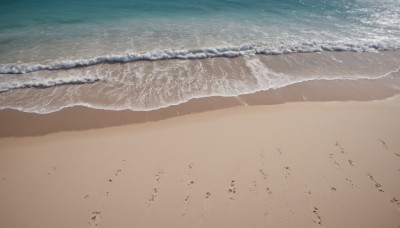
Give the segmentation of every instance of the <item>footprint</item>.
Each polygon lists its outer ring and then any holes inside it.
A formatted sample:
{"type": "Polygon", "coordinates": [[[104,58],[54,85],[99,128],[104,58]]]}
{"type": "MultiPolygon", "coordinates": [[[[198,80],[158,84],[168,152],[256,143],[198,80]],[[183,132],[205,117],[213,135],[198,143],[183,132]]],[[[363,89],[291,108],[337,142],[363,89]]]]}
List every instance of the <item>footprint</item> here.
{"type": "MultiPolygon", "coordinates": [[[[389,150],[389,146],[388,145],[383,139],[379,139],[379,140],[384,148],[387,150],[389,150]]],[[[399,159],[400,157],[400,153],[398,153],[394,152],[394,155],[398,157],[399,159]]]]}
{"type": "Polygon", "coordinates": [[[381,192],[384,192],[384,190],[381,185],[382,184],[380,184],[375,180],[371,174],[367,174],[368,177],[375,183],[375,187],[381,192]]]}
{"type": "Polygon", "coordinates": [[[340,169],[341,168],[339,163],[336,161],[334,161],[334,165],[338,168],[336,169],[340,169]]]}
{"type": "MultiPolygon", "coordinates": [[[[122,171],[122,169],[118,169],[118,171],[117,169],[114,175],[117,177],[122,171]]],[[[110,178],[108,181],[109,181],[110,183],[114,180],[110,178]]],[[[124,165],[126,161],[124,159],[123,161],[123,165],[124,165]]]]}
{"type": "Polygon", "coordinates": [[[262,177],[264,180],[264,181],[266,180],[268,175],[267,174],[265,160],[266,162],[265,155],[263,154],[259,154],[261,162],[261,168],[259,170],[260,174],[261,172],[262,177]]]}
{"type": "Polygon", "coordinates": [[[350,166],[354,166],[354,162],[353,161],[349,159],[348,161],[350,165],[350,166]]]}
{"type": "Polygon", "coordinates": [[[332,192],[336,192],[338,190],[334,187],[332,186],[330,187],[332,192]]]}
{"type": "Polygon", "coordinates": [[[354,188],[357,186],[353,184],[355,183],[351,182],[353,181],[348,178],[346,178],[346,181],[351,184],[351,187],[354,188]]]}
{"type": "Polygon", "coordinates": [[[319,216],[319,211],[317,207],[314,207],[313,209],[313,213],[315,217],[313,220],[313,222],[319,225],[322,225],[322,219],[320,215],[319,216]]]}
{"type": "Polygon", "coordinates": [[[211,193],[210,192],[206,192],[206,194],[205,199],[209,199],[211,197],[211,193]]]}
{"type": "Polygon", "coordinates": [[[230,184],[230,186],[228,190],[228,195],[229,193],[228,198],[231,200],[235,200],[236,189],[235,185],[235,181],[233,179],[230,184]]]}
{"type": "Polygon", "coordinates": [[[277,147],[279,148],[276,148],[280,156],[281,155],[282,157],[283,154],[281,148],[277,147]]]}
{"type": "Polygon", "coordinates": [[[269,197],[270,196],[272,195],[272,192],[270,188],[268,187],[267,186],[266,191],[269,197]]]}
{"type": "Polygon", "coordinates": [[[285,166],[287,167],[284,167],[285,175],[286,180],[288,177],[289,175],[290,177],[291,172],[291,168],[289,166],[285,166]]]}
{"type": "Polygon", "coordinates": [[[85,194],[87,195],[83,195],[85,196],[82,198],[87,199],[89,198],[89,194],[85,194]]]}
{"type": "Polygon", "coordinates": [[[52,170],[47,173],[50,175],[56,173],[57,169],[54,165],[51,169],[52,170]]]}
{"type": "Polygon", "coordinates": [[[251,188],[249,190],[250,192],[254,192],[254,194],[257,194],[257,182],[253,180],[252,182],[253,184],[251,188]]]}
{"type": "Polygon", "coordinates": [[[339,150],[342,154],[346,154],[347,152],[346,153],[343,147],[342,147],[338,141],[337,142],[336,140],[335,145],[339,150]]]}
{"type": "Polygon", "coordinates": [[[149,198],[149,202],[148,207],[151,207],[152,204],[155,200],[158,194],[158,188],[155,187],[153,190],[153,192],[150,196],[149,198]]]}
{"type": "Polygon", "coordinates": [[[387,144],[383,139],[379,139],[379,140],[384,148],[388,150],[389,150],[389,148],[387,144]]]}
{"type": "MultiPolygon", "coordinates": [[[[184,202],[182,216],[185,216],[187,214],[187,210],[188,204],[191,198],[192,186],[196,183],[192,180],[190,180],[191,176],[192,169],[194,168],[194,164],[193,163],[189,163],[188,166],[189,168],[186,179],[188,179],[191,181],[188,181],[187,186],[186,195],[184,199],[184,202]]],[[[183,180],[182,181],[183,183],[183,180]]]]}
{"type": "Polygon", "coordinates": [[[400,200],[398,199],[396,198],[398,197],[393,197],[390,202],[394,204],[395,206],[400,207],[400,200]]]}
{"type": "Polygon", "coordinates": [[[267,172],[262,170],[263,169],[259,169],[259,171],[261,174],[263,179],[266,180],[267,178],[267,172]]]}
{"type": "Polygon", "coordinates": [[[205,197],[205,199],[203,205],[202,217],[204,220],[206,213],[207,215],[207,212],[208,202],[211,196],[211,193],[210,192],[206,192],[205,197]]]}
{"type": "Polygon", "coordinates": [[[100,211],[95,211],[91,213],[93,214],[92,215],[89,221],[89,223],[88,221],[90,227],[97,227],[99,224],[102,218],[101,213],[100,211]]]}
{"type": "Polygon", "coordinates": [[[159,182],[163,173],[163,170],[159,170],[156,175],[156,181],[159,182]]]}
{"type": "Polygon", "coordinates": [[[330,155],[329,153],[329,158],[333,160],[333,162],[337,169],[340,169],[341,168],[339,163],[335,160],[332,159],[334,159],[334,155],[331,153],[330,155]]]}
{"type": "Polygon", "coordinates": [[[162,171],[164,170],[158,170],[155,176],[155,181],[156,183],[154,189],[153,187],[153,192],[150,196],[148,202],[148,208],[150,208],[152,206],[156,199],[158,195],[158,188],[160,187],[158,187],[162,176],[164,172],[162,171]]]}
{"type": "Polygon", "coordinates": [[[123,171],[120,169],[118,169],[115,174],[115,176],[117,176],[123,171]]]}
{"type": "Polygon", "coordinates": [[[190,181],[188,184],[189,188],[188,186],[188,192],[187,190],[188,193],[185,198],[184,201],[185,201],[185,205],[189,200],[191,191],[191,187],[194,183],[194,181],[190,181]]]}

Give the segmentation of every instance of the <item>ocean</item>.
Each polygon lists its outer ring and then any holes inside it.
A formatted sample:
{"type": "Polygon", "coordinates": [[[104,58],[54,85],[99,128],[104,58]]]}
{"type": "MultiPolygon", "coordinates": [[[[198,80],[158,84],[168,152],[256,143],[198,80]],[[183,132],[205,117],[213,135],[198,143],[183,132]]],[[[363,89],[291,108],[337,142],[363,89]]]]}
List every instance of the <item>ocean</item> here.
{"type": "Polygon", "coordinates": [[[375,79],[385,77],[399,71],[400,56],[397,51],[400,47],[400,1],[394,0],[163,0],[89,0],[85,1],[71,0],[1,0],[0,5],[0,109],[10,108],[26,112],[45,113],[55,112],[64,108],[81,105],[97,109],[147,111],[184,103],[192,99],[213,96],[234,96],[279,88],[296,83],[312,80],[342,80],[375,79]]]}

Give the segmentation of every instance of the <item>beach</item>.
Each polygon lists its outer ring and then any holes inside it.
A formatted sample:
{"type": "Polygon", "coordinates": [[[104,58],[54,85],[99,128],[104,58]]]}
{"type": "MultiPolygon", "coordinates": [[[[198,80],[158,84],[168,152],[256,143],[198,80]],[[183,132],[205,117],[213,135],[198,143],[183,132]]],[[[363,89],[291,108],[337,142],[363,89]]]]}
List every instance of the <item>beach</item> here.
{"type": "Polygon", "coordinates": [[[282,227],[319,227],[395,227],[400,223],[398,203],[400,188],[397,180],[400,174],[399,144],[397,138],[400,127],[397,118],[400,111],[400,99],[396,97],[384,101],[350,102],[295,103],[272,106],[239,107],[184,116],[156,122],[83,131],[61,132],[37,137],[1,139],[1,219],[3,227],[83,227],[87,226],[116,227],[263,227],[267,226],[282,227]]]}
{"type": "Polygon", "coordinates": [[[400,2],[381,0],[329,1],[313,0],[196,0],[192,1],[178,0],[86,0],[23,0],[0,2],[0,228],[107,227],[167,228],[186,227],[228,228],[255,227],[400,227],[400,38],[400,2]]]}
{"type": "MultiPolygon", "coordinates": [[[[59,113],[56,117],[47,116],[39,121],[44,131],[30,131],[30,126],[38,129],[34,121],[22,122],[41,114],[14,113],[7,120],[27,127],[25,132],[11,132],[7,135],[2,121],[2,137],[0,141],[0,202],[0,219],[2,227],[243,227],[395,227],[400,226],[400,186],[398,180],[400,173],[400,144],[397,139],[400,132],[400,96],[360,101],[326,101],[306,102],[302,101],[271,105],[239,105],[194,113],[161,118],[157,121],[145,121],[123,125],[124,120],[129,122],[128,113],[120,116],[123,120],[112,127],[107,121],[107,111],[94,110],[89,114],[98,122],[84,129],[69,129],[66,122],[79,122],[79,108],[59,113]],[[98,125],[103,116],[106,121],[105,125],[98,125]],[[46,120],[53,128],[45,127],[46,120]],[[54,118],[64,119],[55,122],[54,118]]],[[[3,121],[6,115],[4,109],[0,114],[3,121]]]]}
{"type": "MultiPolygon", "coordinates": [[[[231,58],[215,58],[200,60],[172,60],[103,64],[60,71],[61,75],[93,69],[103,73],[110,69],[122,73],[125,84],[101,80],[96,82],[16,87],[0,94],[2,107],[0,116],[0,227],[294,227],[396,227],[400,225],[400,145],[397,139],[400,132],[400,77],[398,67],[399,51],[388,51],[379,53],[332,52],[279,55],[261,55],[231,58]],[[248,89],[249,93],[237,94],[213,95],[212,90],[229,91],[230,86],[248,89]],[[135,67],[147,69],[142,78],[129,77],[135,67]],[[175,70],[179,64],[188,64],[178,76],[175,70]],[[205,97],[195,91],[207,91],[211,92],[205,97]],[[160,68],[166,70],[162,75],[154,75],[160,68]],[[143,109],[133,110],[142,104],[143,109]]],[[[44,70],[31,73],[2,76],[23,80],[46,75],[53,78],[59,71],[44,70]]]]}

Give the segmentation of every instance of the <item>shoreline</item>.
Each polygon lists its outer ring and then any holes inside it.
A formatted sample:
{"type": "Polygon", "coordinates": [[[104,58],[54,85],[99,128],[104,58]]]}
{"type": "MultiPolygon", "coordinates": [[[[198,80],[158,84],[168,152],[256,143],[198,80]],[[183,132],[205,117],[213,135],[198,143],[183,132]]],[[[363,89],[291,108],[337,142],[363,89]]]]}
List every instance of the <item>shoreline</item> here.
{"type": "Polygon", "coordinates": [[[115,110],[128,110],[145,111],[180,106],[191,100],[204,100],[211,96],[234,97],[253,100],[257,99],[252,93],[268,101],[257,101],[257,103],[266,104],[306,99],[293,98],[289,93],[294,93],[314,100],[361,99],[356,96],[365,96],[369,99],[374,99],[375,95],[371,97],[368,93],[366,86],[377,80],[378,84],[387,83],[383,85],[390,91],[397,90],[400,85],[393,77],[400,77],[398,62],[400,51],[389,51],[380,53],[327,52],[283,55],[271,56],[265,55],[231,58],[216,58],[196,60],[168,60],[149,62],[150,61],[119,64],[104,64],[67,70],[34,72],[21,75],[0,75],[2,79],[0,85],[2,89],[24,87],[29,87],[22,89],[13,89],[0,94],[1,109],[8,108],[35,113],[50,113],[68,107],[74,107],[80,104],[90,106],[96,109],[115,110]],[[352,92],[350,88],[339,88],[345,95],[332,94],[330,87],[346,87],[345,83],[356,88],[352,92]],[[315,92],[300,92],[291,90],[301,90],[300,86],[315,92]],[[74,84],[76,82],[101,80],[95,83],[74,84]],[[323,85],[323,89],[310,88],[309,84],[317,86],[323,85]],[[42,84],[43,88],[31,88],[42,84]],[[358,86],[363,90],[359,93],[358,86]]]}
{"type": "Polygon", "coordinates": [[[293,84],[277,89],[272,89],[265,91],[242,95],[235,97],[211,97],[192,99],[185,103],[151,111],[136,111],[126,110],[122,111],[102,110],[79,106],[67,108],[53,113],[45,114],[27,113],[15,110],[9,109],[0,110],[0,138],[7,137],[18,137],[37,136],[66,131],[78,131],[116,126],[135,124],[162,120],[191,114],[242,106],[265,105],[273,105],[296,102],[341,101],[364,101],[381,100],[395,96],[400,93],[400,73],[398,71],[392,75],[384,78],[376,79],[346,80],[331,80],[309,81],[293,84]]]}

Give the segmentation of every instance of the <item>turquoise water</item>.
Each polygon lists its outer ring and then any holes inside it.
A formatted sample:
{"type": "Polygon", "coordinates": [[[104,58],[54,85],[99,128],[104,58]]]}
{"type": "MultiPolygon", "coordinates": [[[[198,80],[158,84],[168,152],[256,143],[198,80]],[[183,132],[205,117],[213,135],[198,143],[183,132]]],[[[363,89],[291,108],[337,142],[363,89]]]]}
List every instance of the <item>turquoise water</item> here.
{"type": "Polygon", "coordinates": [[[122,19],[130,19],[173,18],[177,18],[196,17],[200,19],[203,17],[217,17],[224,16],[239,17],[244,19],[248,19],[254,17],[275,17],[281,20],[288,19],[305,14],[311,13],[322,14],[327,13],[342,14],[346,9],[356,4],[354,1],[304,1],[288,0],[284,1],[274,0],[222,0],[218,1],[208,0],[196,0],[192,1],[180,0],[155,0],[151,1],[143,0],[122,0],[118,1],[104,0],[93,1],[67,0],[15,0],[3,1],[0,10],[2,23],[0,29],[24,28],[32,26],[72,24],[83,23],[99,23],[122,19]]]}
{"type": "MultiPolygon", "coordinates": [[[[164,65],[160,61],[168,59],[182,60],[176,64],[186,64],[185,60],[190,60],[188,69],[200,59],[281,54],[343,51],[360,52],[381,52],[400,49],[400,1],[394,0],[241,0],[114,0],[1,0],[0,5],[0,92],[23,88],[46,87],[102,81],[109,83],[129,84],[128,77],[150,78],[149,75],[136,75],[142,68],[121,78],[120,71],[128,73],[127,69],[109,68],[107,72],[102,72],[95,66],[104,63],[132,63],[147,60],[155,61],[154,65],[164,65]],[[69,73],[68,69],[74,70],[74,74],[69,73]]],[[[240,89],[223,85],[224,91],[216,89],[208,93],[201,93],[201,96],[242,94],[255,89],[248,90],[245,83],[240,89]]],[[[188,90],[179,98],[179,102],[198,96],[199,91],[188,90]]],[[[246,66],[259,68],[260,63],[252,60],[246,66]]],[[[173,68],[163,67],[163,74],[168,75],[173,68]]],[[[291,77],[294,82],[304,80],[291,77]]],[[[120,109],[133,107],[121,105],[120,109]]],[[[270,88],[260,86],[258,90],[270,88]]],[[[219,83],[229,82],[228,78],[219,83]]],[[[269,84],[277,85],[280,83],[270,82],[269,84]]],[[[1,94],[5,100],[7,93],[1,94]]],[[[165,102],[165,106],[175,102],[165,102]]],[[[281,85],[291,84],[287,81],[281,85]]],[[[161,70],[155,67],[154,72],[161,70]]],[[[175,93],[172,87],[170,93],[175,93]]]]}
{"type": "Polygon", "coordinates": [[[130,0],[114,1],[108,0],[86,1],[71,0],[7,1],[2,0],[0,10],[0,63],[32,62],[43,63],[50,60],[81,59],[114,54],[143,53],[164,50],[193,50],[209,48],[246,45],[267,47],[268,51],[282,52],[286,47],[297,49],[304,52],[325,49],[347,49],[355,51],[397,49],[399,45],[400,31],[400,1],[380,1],[362,0],[340,1],[306,0],[288,0],[284,1],[274,0],[196,0],[192,1],[178,0],[130,0]]]}

